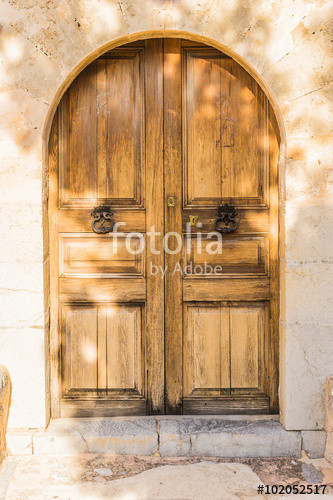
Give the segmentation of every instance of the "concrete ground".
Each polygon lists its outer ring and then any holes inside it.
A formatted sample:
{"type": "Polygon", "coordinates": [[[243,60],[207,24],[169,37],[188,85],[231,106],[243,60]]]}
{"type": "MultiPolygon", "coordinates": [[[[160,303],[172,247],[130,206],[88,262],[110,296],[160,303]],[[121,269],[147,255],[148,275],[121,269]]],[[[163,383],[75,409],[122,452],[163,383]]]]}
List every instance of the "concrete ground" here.
{"type": "MultiPolygon", "coordinates": [[[[263,485],[309,485],[328,485],[325,493],[329,498],[333,498],[333,467],[323,459],[310,460],[306,456],[299,460],[288,458],[251,459],[193,458],[173,458],[99,455],[95,454],[79,454],[75,455],[14,455],[7,457],[0,470],[0,497],[7,500],[76,499],[101,499],[105,498],[124,500],[168,500],[193,499],[197,500],[271,498],[295,498],[295,495],[257,494],[258,486],[263,485]]],[[[318,494],[299,495],[300,498],[318,498],[318,494]]]]}

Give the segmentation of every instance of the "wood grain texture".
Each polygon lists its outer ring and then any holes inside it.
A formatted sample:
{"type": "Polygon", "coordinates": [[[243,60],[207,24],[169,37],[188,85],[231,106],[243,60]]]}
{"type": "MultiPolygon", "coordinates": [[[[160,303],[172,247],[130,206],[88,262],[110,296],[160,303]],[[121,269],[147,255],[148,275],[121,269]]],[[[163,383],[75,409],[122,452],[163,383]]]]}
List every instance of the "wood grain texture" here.
{"type": "MultiPolygon", "coordinates": [[[[59,203],[58,197],[57,179],[51,179],[52,205],[51,221],[54,241],[52,277],[54,304],[51,321],[57,322],[58,300],[63,311],[72,310],[71,319],[64,320],[61,327],[53,326],[54,364],[61,373],[54,383],[54,408],[52,416],[60,416],[59,395],[70,396],[74,405],[88,392],[95,391],[95,403],[110,391],[126,392],[128,401],[139,391],[144,395],[144,320],[141,316],[142,302],[146,301],[145,254],[131,253],[126,245],[126,234],[133,231],[144,233],[146,229],[144,202],[145,171],[144,54],[144,47],[125,47],[95,61],[75,80],[66,93],[60,105],[58,130],[53,130],[50,144],[52,153],[50,173],[59,169],[59,203]],[[101,202],[116,205],[113,214],[116,223],[120,223],[117,248],[109,243],[116,238],[112,235],[96,235],[92,230],[92,208],[101,202]],[[84,364],[84,354],[95,351],[94,370],[84,364]],[[121,300],[122,306],[114,305],[121,300]],[[79,372],[81,364],[85,371],[79,372]],[[62,331],[62,346],[59,341],[62,331]],[[91,318],[96,316],[96,324],[91,318]],[[116,317],[111,321],[112,313],[116,317]]],[[[146,401],[135,399],[141,410],[135,410],[131,402],[131,412],[141,413],[146,401]]],[[[140,238],[131,236],[131,249],[138,250],[140,238]]],[[[124,406],[110,398],[109,405],[124,406]]]]}
{"type": "Polygon", "coordinates": [[[229,308],[225,306],[204,304],[187,306],[185,310],[184,339],[184,362],[183,366],[184,388],[184,398],[199,390],[209,396],[216,396],[222,393],[224,389],[230,389],[230,351],[229,328],[229,308]]]}
{"type": "Polygon", "coordinates": [[[189,266],[186,275],[189,276],[201,276],[206,273],[207,276],[236,275],[264,275],[268,273],[268,267],[269,259],[267,238],[260,236],[224,236],[221,243],[216,239],[202,234],[202,244],[198,245],[197,239],[194,235],[191,239],[190,253],[185,252],[186,258],[186,267],[189,266]]]}
{"type": "Polygon", "coordinates": [[[230,342],[231,388],[259,388],[259,342],[262,336],[261,323],[258,317],[262,311],[258,305],[248,304],[250,305],[240,305],[230,308],[230,342]]]}
{"type": "Polygon", "coordinates": [[[258,396],[251,395],[247,396],[227,396],[213,397],[208,400],[205,398],[192,398],[194,397],[184,398],[183,409],[183,413],[186,415],[217,415],[250,414],[266,414],[270,413],[269,398],[265,394],[258,396]]]}
{"type": "Polygon", "coordinates": [[[163,236],[164,228],[164,200],[163,177],[163,40],[159,39],[145,41],[146,52],[145,67],[146,88],[146,160],[148,167],[146,181],[146,204],[150,207],[146,215],[146,223],[148,228],[155,227],[155,231],[160,233],[155,241],[157,253],[150,253],[150,237],[147,238],[147,292],[146,321],[147,326],[146,337],[146,362],[148,405],[148,412],[154,414],[162,414],[164,410],[164,283],[158,274],[154,275],[148,271],[150,265],[164,268],[163,236]]]}
{"type": "Polygon", "coordinates": [[[60,126],[63,131],[60,135],[60,148],[66,150],[68,154],[60,156],[60,197],[62,205],[77,205],[84,204],[97,197],[97,114],[96,91],[96,61],[85,69],[74,81],[67,91],[67,98],[62,101],[60,126]],[[64,138],[65,144],[61,143],[64,138]]]}
{"type": "Polygon", "coordinates": [[[143,68],[143,56],[141,48],[135,49],[116,49],[106,60],[106,126],[105,145],[107,165],[106,172],[106,197],[116,204],[141,204],[143,196],[141,192],[141,182],[144,172],[144,147],[143,120],[144,114],[143,101],[144,91],[143,68]]]}
{"type": "MultiPolygon", "coordinates": [[[[59,232],[63,233],[84,232],[89,232],[93,233],[92,226],[92,219],[91,212],[93,207],[96,206],[94,200],[91,200],[91,207],[87,209],[80,208],[78,209],[63,209],[59,210],[58,219],[59,217],[59,232]]],[[[113,217],[116,224],[119,224],[117,228],[117,233],[123,233],[136,232],[145,233],[146,219],[145,212],[140,209],[136,210],[115,208],[114,210],[112,206],[113,217]]]]}
{"type": "MultiPolygon", "coordinates": [[[[176,206],[170,207],[164,204],[165,221],[164,232],[175,232],[181,235],[182,229],[182,164],[181,160],[182,148],[181,121],[181,41],[176,39],[164,39],[164,200],[173,195],[176,206]]],[[[166,271],[165,280],[165,414],[174,414],[181,413],[182,400],[182,277],[179,273],[174,274],[173,270],[179,261],[180,254],[173,254],[165,253],[165,260],[166,271]]]]}
{"type": "Polygon", "coordinates": [[[183,124],[185,188],[184,186],[185,205],[195,205],[206,204],[211,205],[219,204],[222,199],[221,166],[221,119],[219,106],[220,98],[220,83],[221,73],[220,68],[221,60],[220,53],[212,49],[204,49],[195,48],[191,49],[183,49],[183,124]]]}
{"type": "Polygon", "coordinates": [[[134,306],[118,305],[107,307],[107,389],[130,389],[142,391],[142,382],[141,377],[142,365],[141,338],[142,334],[141,329],[141,310],[140,306],[134,306]]]}
{"type": "Polygon", "coordinates": [[[228,132],[225,136],[222,132],[222,145],[223,199],[228,199],[234,203],[251,204],[264,204],[267,188],[265,178],[268,168],[268,156],[265,148],[267,115],[266,111],[262,108],[261,91],[260,87],[246,71],[232,59],[222,59],[221,66],[221,107],[224,123],[228,132]],[[230,133],[227,129],[232,128],[232,141],[230,141],[230,133]]]}
{"type": "Polygon", "coordinates": [[[193,278],[187,277],[183,283],[183,299],[186,301],[214,301],[223,300],[240,301],[268,300],[270,296],[270,291],[269,278],[265,277],[259,278],[246,278],[242,279],[236,278],[222,278],[218,279],[214,278],[193,278]]]}
{"type": "Polygon", "coordinates": [[[107,135],[107,123],[108,119],[107,96],[106,59],[100,58],[96,60],[96,96],[97,118],[97,197],[100,199],[107,199],[107,155],[106,144],[108,140],[107,135]]]}
{"type": "Polygon", "coordinates": [[[97,383],[98,395],[102,395],[106,394],[107,388],[107,315],[108,307],[100,305],[98,308],[98,317],[97,340],[97,361],[98,365],[97,376],[97,383]]]}
{"type": "Polygon", "coordinates": [[[115,50],[111,57],[98,59],[86,68],[75,80],[69,88],[61,105],[61,126],[60,147],[64,152],[60,159],[60,173],[61,183],[60,187],[61,205],[79,207],[107,201],[117,205],[141,205],[144,201],[144,105],[143,48],[126,48],[115,50]]]}
{"type": "Polygon", "coordinates": [[[63,343],[62,349],[63,353],[63,366],[64,388],[87,390],[97,388],[97,363],[98,359],[97,352],[98,309],[93,306],[63,306],[62,311],[62,321],[63,343]]]}
{"type": "Polygon", "coordinates": [[[83,280],[79,278],[60,278],[59,283],[59,299],[64,302],[68,301],[81,302],[110,302],[114,301],[135,302],[141,302],[146,300],[146,284],[144,278],[138,278],[124,279],[120,278],[114,279],[105,278],[101,279],[97,278],[87,278],[83,280]]]}
{"type": "Polygon", "coordinates": [[[63,397],[80,398],[88,396],[97,398],[111,396],[128,400],[134,397],[138,403],[137,396],[144,396],[143,373],[143,366],[144,352],[142,335],[141,306],[128,304],[109,304],[103,305],[95,303],[89,304],[62,305],[62,361],[63,383],[63,397]]]}
{"type": "Polygon", "coordinates": [[[184,205],[199,206],[219,205],[222,200],[239,205],[265,206],[268,198],[268,173],[269,165],[267,123],[267,100],[257,83],[239,64],[214,49],[195,47],[183,49],[183,131],[184,153],[184,205]]]}
{"type": "Polygon", "coordinates": [[[74,397],[66,396],[61,399],[60,406],[60,414],[61,418],[90,417],[107,417],[130,416],[142,416],[146,415],[146,403],[145,399],[139,396],[136,397],[132,396],[125,399],[106,397],[100,397],[84,395],[77,395],[74,397]]]}
{"type": "MultiPolygon", "coordinates": [[[[238,209],[236,206],[238,214],[237,218],[238,224],[236,235],[258,233],[256,234],[268,233],[270,221],[269,220],[269,211],[266,209],[258,209],[250,207],[238,209]]],[[[191,232],[194,234],[198,232],[207,233],[215,231],[214,223],[217,216],[217,206],[214,208],[199,207],[191,208],[184,208],[182,216],[183,220],[183,233],[187,232],[187,228],[186,224],[189,224],[189,215],[198,216],[198,222],[203,225],[196,227],[191,227],[191,232]]]]}

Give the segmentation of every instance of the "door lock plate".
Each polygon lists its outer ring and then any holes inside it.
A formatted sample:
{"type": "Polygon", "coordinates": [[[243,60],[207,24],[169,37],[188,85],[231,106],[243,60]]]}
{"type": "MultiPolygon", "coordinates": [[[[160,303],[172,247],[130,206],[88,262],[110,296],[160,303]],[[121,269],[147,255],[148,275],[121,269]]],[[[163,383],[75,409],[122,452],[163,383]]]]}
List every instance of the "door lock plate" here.
{"type": "Polygon", "coordinates": [[[175,206],[175,201],[174,197],[171,196],[167,198],[167,206],[171,207],[175,206]]]}
{"type": "Polygon", "coordinates": [[[199,216],[198,218],[198,216],[194,216],[190,215],[189,218],[190,220],[189,225],[192,226],[197,227],[198,221],[199,216]]]}

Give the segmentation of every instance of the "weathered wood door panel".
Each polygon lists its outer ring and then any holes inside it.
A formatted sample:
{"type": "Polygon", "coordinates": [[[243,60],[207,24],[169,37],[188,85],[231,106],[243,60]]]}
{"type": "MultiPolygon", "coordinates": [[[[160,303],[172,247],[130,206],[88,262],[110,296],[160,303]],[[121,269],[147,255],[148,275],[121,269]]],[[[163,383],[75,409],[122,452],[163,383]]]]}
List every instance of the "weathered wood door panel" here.
{"type": "Polygon", "coordinates": [[[142,237],[146,231],[146,224],[153,225],[162,230],[156,197],[160,198],[163,187],[163,172],[155,168],[163,153],[161,98],[163,78],[158,93],[156,82],[163,65],[155,63],[154,49],[162,56],[162,40],[153,44],[145,43],[118,49],[106,54],[87,67],[70,86],[60,104],[51,134],[50,155],[50,232],[52,248],[51,265],[51,292],[52,296],[51,327],[52,384],[53,416],[145,414],[149,405],[152,411],[163,411],[163,380],[148,375],[159,371],[163,374],[163,356],[160,361],[157,356],[162,349],[164,316],[152,302],[147,300],[147,289],[151,295],[157,279],[146,274],[146,255],[140,251],[142,237]],[[120,223],[118,235],[93,233],[91,211],[101,203],[113,206],[114,222],[120,223]],[[146,195],[146,153],[150,167],[156,170],[156,179],[148,178],[146,195]],[[125,236],[134,230],[137,234],[132,237],[128,246],[125,236]],[[158,112],[161,116],[160,137],[158,130],[158,112]],[[151,146],[146,148],[145,134],[151,146]]]}
{"type": "Polygon", "coordinates": [[[178,39],[152,39],[127,45],[104,54],[79,75],[63,97],[54,120],[49,143],[50,190],[51,344],[51,388],[53,416],[136,415],[150,413],[248,413],[277,411],[278,294],[278,208],[277,171],[278,137],[276,122],[268,101],[260,87],[244,69],[229,57],[210,47],[178,39]],[[226,202],[234,205],[238,213],[238,229],[215,244],[215,253],[209,250],[218,206],[226,202]],[[111,205],[115,221],[120,224],[117,235],[93,233],[91,211],[101,203],[111,205]],[[189,226],[190,217],[197,217],[198,226],[189,226]],[[127,236],[134,231],[129,246],[127,236]]]}

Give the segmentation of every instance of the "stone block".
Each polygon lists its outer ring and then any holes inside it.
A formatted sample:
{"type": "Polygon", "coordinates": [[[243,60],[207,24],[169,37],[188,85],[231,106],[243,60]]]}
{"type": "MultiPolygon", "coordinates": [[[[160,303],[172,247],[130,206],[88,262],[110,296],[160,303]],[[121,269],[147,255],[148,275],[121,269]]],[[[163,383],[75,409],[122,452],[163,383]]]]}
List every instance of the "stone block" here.
{"type": "Polygon", "coordinates": [[[191,421],[179,419],[166,419],[168,420],[160,419],[160,444],[159,451],[162,456],[187,456],[190,454],[191,446],[190,435],[191,421]]]}
{"type": "MultiPolygon", "coordinates": [[[[290,44],[284,45],[285,55],[279,59],[266,70],[264,74],[265,80],[282,102],[288,102],[289,98],[293,107],[298,107],[298,100],[305,94],[312,93],[319,90],[323,86],[328,83],[326,71],[322,68],[328,66],[328,43],[329,31],[323,36],[319,31],[309,37],[305,37],[302,42],[292,40],[292,32],[286,34],[290,39],[290,44]],[[295,68],[303,68],[299,71],[295,71],[295,68]]],[[[287,121],[289,117],[285,114],[284,119],[287,121]]],[[[298,116],[302,115],[301,109],[298,116]]],[[[291,3],[288,2],[288,9],[291,3]]],[[[308,114],[311,108],[309,106],[308,114]]]]}
{"type": "Polygon", "coordinates": [[[45,430],[36,431],[32,438],[33,446],[33,454],[62,454],[83,453],[88,452],[88,446],[84,439],[78,430],[69,423],[62,423],[60,425],[56,423],[51,423],[47,429],[45,430]]]}
{"type": "Polygon", "coordinates": [[[307,324],[287,323],[286,328],[285,350],[287,362],[281,375],[281,380],[284,392],[284,425],[287,430],[322,430],[324,426],[324,387],[327,375],[331,369],[333,356],[332,330],[329,325],[311,323],[307,324]]]}
{"type": "Polygon", "coordinates": [[[160,452],[162,456],[180,456],[185,453],[190,456],[225,457],[231,458],[242,457],[265,457],[288,456],[299,457],[301,453],[301,432],[291,432],[285,431],[280,423],[274,419],[261,420],[248,418],[244,419],[229,419],[209,417],[205,418],[195,417],[186,417],[178,422],[160,420],[160,452]]]}
{"type": "MultiPolygon", "coordinates": [[[[286,322],[296,322],[299,324],[315,324],[319,331],[316,335],[316,342],[322,334],[320,332],[320,325],[333,325],[333,308],[330,307],[333,299],[333,291],[330,278],[332,271],[332,264],[329,262],[310,262],[286,261],[286,268],[285,285],[288,299],[286,303],[286,322]]],[[[311,347],[311,342],[306,348],[311,347]]],[[[329,349],[331,344],[328,344],[329,349]]]]}
{"type": "Polygon", "coordinates": [[[331,97],[332,89],[330,85],[323,85],[308,94],[306,93],[297,99],[297,104],[295,107],[295,103],[287,102],[283,107],[283,111],[288,116],[288,120],[286,120],[286,131],[289,137],[298,138],[307,136],[312,137],[320,136],[321,134],[326,135],[327,131],[327,125],[331,111],[331,97]],[[311,108],[311,113],[308,112],[311,108]]]}
{"type": "Polygon", "coordinates": [[[325,457],[324,456],[326,440],[326,431],[302,431],[302,450],[305,451],[309,458],[313,459],[325,457]]]}
{"type": "Polygon", "coordinates": [[[90,453],[127,454],[143,456],[148,456],[154,454],[158,449],[157,421],[152,417],[135,417],[125,418],[112,418],[74,419],[73,424],[74,428],[78,430],[83,437],[90,453]]]}
{"type": "Polygon", "coordinates": [[[86,452],[93,453],[103,453],[125,455],[151,455],[158,450],[158,445],[157,424],[155,419],[147,417],[125,418],[60,419],[53,421],[45,431],[39,431],[34,434],[33,439],[33,445],[34,453],[82,453],[86,452]]]}
{"type": "Polygon", "coordinates": [[[193,1],[181,0],[164,5],[168,2],[155,3],[152,10],[150,3],[137,0],[126,0],[122,2],[122,9],[125,19],[130,31],[141,31],[155,29],[160,29],[185,30],[194,33],[202,33],[203,28],[211,7],[209,0],[193,1]]]}
{"type": "MultiPolygon", "coordinates": [[[[33,264],[39,265],[39,274],[43,273],[40,266],[43,256],[43,243],[42,222],[41,207],[37,205],[29,206],[29,211],[25,203],[5,206],[4,202],[0,209],[0,213],[1,219],[6,220],[6,225],[0,225],[0,248],[1,262],[33,264]],[[19,223],[24,220],[24,224],[19,223]]],[[[20,280],[21,269],[18,268],[15,274],[20,280]]],[[[2,195],[0,191],[0,199],[2,195]]]]}
{"type": "MultiPolygon", "coordinates": [[[[286,259],[290,262],[313,262],[317,263],[331,261],[333,260],[333,249],[330,240],[327,235],[333,233],[333,214],[329,204],[314,204],[308,205],[306,202],[290,201],[286,203],[286,220],[286,259]]],[[[300,190],[300,185],[299,178],[304,172],[305,168],[302,162],[295,162],[299,164],[294,165],[293,173],[295,189],[300,190]]]]}
{"type": "Polygon", "coordinates": [[[6,364],[10,373],[13,386],[11,409],[8,425],[9,429],[32,428],[42,428],[46,425],[45,410],[45,355],[44,332],[42,326],[37,326],[34,328],[11,328],[0,330],[0,351],[2,359],[6,360],[6,364]]]}
{"type": "Polygon", "coordinates": [[[8,432],[6,436],[8,452],[11,454],[28,455],[33,453],[32,438],[35,430],[29,430],[25,431],[14,431],[8,432]]]}

